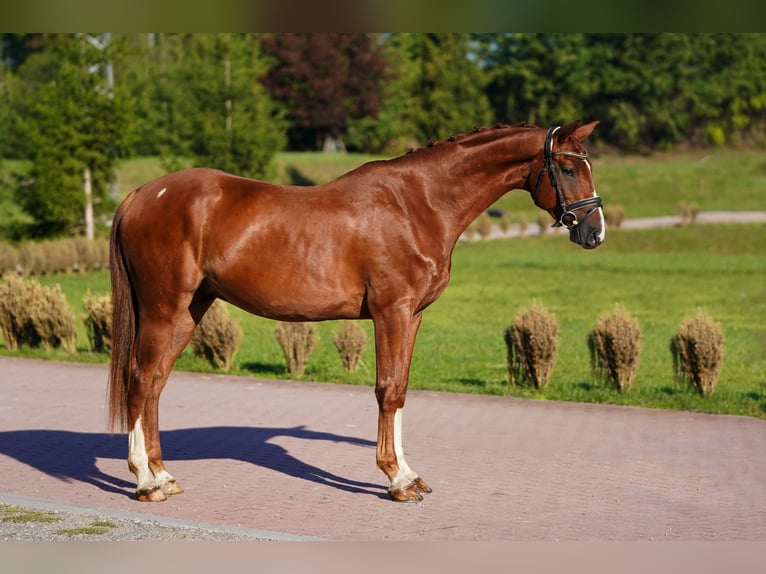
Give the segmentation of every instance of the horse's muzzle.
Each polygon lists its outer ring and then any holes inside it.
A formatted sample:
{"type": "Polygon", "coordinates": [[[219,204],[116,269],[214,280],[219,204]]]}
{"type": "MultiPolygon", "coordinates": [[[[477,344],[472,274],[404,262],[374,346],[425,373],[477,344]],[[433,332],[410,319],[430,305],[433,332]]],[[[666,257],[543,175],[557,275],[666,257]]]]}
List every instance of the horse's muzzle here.
{"type": "Polygon", "coordinates": [[[586,219],[578,225],[575,226],[570,229],[570,240],[575,243],[586,249],[593,249],[599,246],[602,242],[602,228],[599,226],[591,226],[586,219]]]}

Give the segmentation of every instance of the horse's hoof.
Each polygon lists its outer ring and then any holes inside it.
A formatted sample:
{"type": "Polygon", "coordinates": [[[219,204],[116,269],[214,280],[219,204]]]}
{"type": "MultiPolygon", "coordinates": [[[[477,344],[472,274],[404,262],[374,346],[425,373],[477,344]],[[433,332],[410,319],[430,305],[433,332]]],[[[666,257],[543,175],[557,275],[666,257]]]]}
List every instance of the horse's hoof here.
{"type": "Polygon", "coordinates": [[[432,493],[432,489],[418,476],[410,485],[418,492],[424,494],[432,493]]]}
{"type": "Polygon", "coordinates": [[[175,480],[164,482],[161,488],[163,493],[168,496],[180,494],[184,492],[182,488],[178,484],[175,480]]]}
{"type": "Polygon", "coordinates": [[[167,497],[161,488],[158,486],[153,488],[140,489],[136,491],[136,499],[141,502],[160,502],[165,501],[167,497]]]}
{"type": "Polygon", "coordinates": [[[388,492],[394,502],[418,502],[423,500],[423,496],[415,487],[413,482],[403,487],[397,488],[390,488],[388,492]]]}

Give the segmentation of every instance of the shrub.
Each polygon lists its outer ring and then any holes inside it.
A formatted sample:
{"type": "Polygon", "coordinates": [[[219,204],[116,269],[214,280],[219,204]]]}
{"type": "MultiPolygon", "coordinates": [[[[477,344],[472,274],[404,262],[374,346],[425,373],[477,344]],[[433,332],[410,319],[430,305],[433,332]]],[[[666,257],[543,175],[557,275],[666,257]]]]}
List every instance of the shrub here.
{"type": "Polygon", "coordinates": [[[13,272],[18,272],[20,269],[20,257],[19,250],[11,244],[3,242],[0,242],[0,276],[13,272]]]}
{"type": "Polygon", "coordinates": [[[213,366],[223,370],[228,370],[241,341],[241,332],[237,323],[230,317],[225,304],[221,300],[216,300],[207,311],[195,329],[191,341],[192,350],[195,355],[206,358],[213,366]]]}
{"type": "Polygon", "coordinates": [[[98,352],[106,352],[111,349],[112,311],[111,295],[105,295],[97,297],[92,296],[90,290],[88,290],[84,300],[84,306],[86,313],[83,319],[87,332],[91,350],[98,352]]]}
{"type": "Polygon", "coordinates": [[[103,238],[90,241],[83,237],[77,237],[53,240],[37,241],[25,241],[17,248],[0,242],[0,274],[9,271],[16,271],[21,274],[41,276],[72,271],[76,272],[97,269],[107,268],[109,259],[109,241],[103,238]]]}
{"type": "Polygon", "coordinates": [[[367,336],[363,328],[353,321],[344,321],[343,326],[341,330],[336,330],[333,334],[333,338],[335,346],[339,353],[342,364],[347,372],[352,373],[356,371],[363,352],[367,343],[367,336]]]}
{"type": "Polygon", "coordinates": [[[695,317],[684,322],[675,336],[671,340],[671,352],[673,356],[675,373],[679,378],[687,380],[694,386],[701,395],[708,396],[714,391],[722,362],[724,337],[721,327],[705,311],[699,311],[695,317]]]}
{"type": "Polygon", "coordinates": [[[545,235],[549,233],[553,220],[550,215],[546,212],[540,212],[537,217],[537,222],[539,227],[539,231],[540,235],[545,235]]]}
{"type": "Polygon", "coordinates": [[[492,230],[492,223],[490,215],[485,211],[480,214],[475,221],[476,231],[481,239],[486,239],[491,234],[492,230]]]}
{"type": "Polygon", "coordinates": [[[298,375],[302,375],[305,371],[308,360],[316,345],[318,339],[318,335],[315,327],[312,323],[296,322],[279,322],[276,329],[276,337],[285,355],[287,371],[291,374],[298,375]]]}
{"type": "Polygon", "coordinates": [[[512,383],[523,380],[531,381],[537,389],[545,387],[548,383],[552,372],[558,347],[558,327],[555,317],[546,310],[543,305],[535,302],[530,308],[517,314],[512,324],[505,332],[505,340],[508,352],[508,366],[510,377],[512,383]]]}
{"type": "Polygon", "coordinates": [[[699,212],[699,206],[693,203],[692,204],[688,204],[684,202],[680,202],[678,205],[678,209],[680,217],[680,222],[682,226],[695,223],[697,219],[699,212]]]}
{"type": "Polygon", "coordinates": [[[521,237],[525,236],[527,230],[529,225],[528,219],[527,219],[526,215],[522,214],[521,213],[519,220],[519,236],[521,237]]]}
{"type": "Polygon", "coordinates": [[[43,275],[47,268],[47,264],[44,251],[40,243],[34,242],[24,242],[19,246],[20,264],[23,275],[43,275]]]}
{"type": "Polygon", "coordinates": [[[74,352],[76,348],[76,335],[74,314],[68,305],[59,284],[53,288],[43,287],[37,281],[23,279],[11,273],[0,286],[0,321],[7,348],[14,349],[23,344],[33,348],[42,347],[48,350],[59,347],[69,352],[74,352]]]}
{"type": "Polygon", "coordinates": [[[624,208],[619,205],[609,205],[604,208],[604,215],[605,221],[608,227],[616,229],[619,229],[624,221],[624,208]]]}
{"type": "Polygon", "coordinates": [[[588,340],[591,356],[591,364],[594,371],[608,380],[620,391],[628,391],[632,384],[639,361],[641,333],[638,323],[626,310],[618,306],[612,313],[603,315],[599,320],[595,329],[590,333],[588,340]]]}
{"type": "Polygon", "coordinates": [[[507,211],[503,211],[500,217],[499,227],[503,234],[507,234],[510,229],[511,221],[510,215],[507,211]]]}
{"type": "Polygon", "coordinates": [[[75,258],[71,265],[73,270],[77,271],[96,270],[108,267],[109,255],[109,242],[105,239],[96,239],[92,241],[82,237],[78,237],[70,240],[73,244],[74,256],[75,258]]]}

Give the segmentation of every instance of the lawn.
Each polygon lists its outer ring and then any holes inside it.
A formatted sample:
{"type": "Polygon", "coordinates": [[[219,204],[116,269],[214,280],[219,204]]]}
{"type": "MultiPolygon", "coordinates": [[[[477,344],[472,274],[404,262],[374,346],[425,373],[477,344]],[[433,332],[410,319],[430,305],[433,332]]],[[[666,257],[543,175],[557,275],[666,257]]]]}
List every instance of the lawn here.
{"type": "MultiPolygon", "coordinates": [[[[766,296],[764,274],[766,267],[766,227],[759,225],[694,225],[650,230],[617,230],[610,233],[604,246],[591,252],[578,249],[562,235],[461,243],[454,252],[452,281],[442,298],[426,310],[412,363],[411,388],[658,407],[766,417],[766,358],[763,351],[766,340],[766,296]],[[503,332],[518,311],[535,300],[542,302],[556,317],[561,331],[559,351],[550,385],[544,390],[508,385],[503,332]],[[633,388],[623,395],[591,375],[586,339],[601,314],[621,303],[638,321],[642,332],[642,353],[633,388]],[[674,378],[669,343],[681,322],[702,308],[721,324],[725,334],[725,358],[717,388],[712,397],[701,398],[674,378]]],[[[276,323],[230,308],[245,336],[233,363],[232,373],[258,377],[287,378],[284,360],[274,334],[276,323]]],[[[332,332],[341,326],[337,321],[318,324],[320,340],[302,379],[365,385],[374,385],[374,359],[371,323],[362,322],[370,340],[358,373],[345,373],[332,342],[332,332]]],[[[87,288],[96,294],[109,291],[108,273],[96,272],[82,276],[66,275],[42,279],[44,284],[60,283],[72,307],[81,315],[81,302],[87,288]]],[[[84,328],[78,324],[78,353],[70,357],[59,351],[22,350],[23,355],[71,360],[106,361],[106,356],[89,353],[84,328]]],[[[178,369],[214,372],[210,366],[187,350],[178,362],[178,369]]]]}
{"type": "MultiPolygon", "coordinates": [[[[658,229],[609,231],[605,245],[591,253],[578,249],[562,235],[458,244],[454,254],[452,282],[443,297],[427,310],[417,343],[411,373],[411,388],[533,397],[543,399],[602,402],[751,415],[766,418],[766,280],[766,228],[762,225],[696,225],[658,229]],[[544,391],[507,385],[506,354],[503,332],[518,311],[538,299],[556,316],[560,327],[560,347],[551,383],[544,391]],[[673,378],[669,341],[682,322],[701,307],[722,325],[726,337],[724,362],[717,390],[711,398],[700,398],[673,378]],[[601,314],[612,310],[619,302],[638,320],[642,333],[642,355],[631,392],[622,395],[591,375],[586,339],[601,314]]],[[[723,149],[645,157],[602,156],[593,158],[595,183],[606,204],[623,206],[627,218],[677,213],[678,202],[696,203],[701,210],[766,210],[766,162],[762,150],[723,149]]],[[[274,336],[275,323],[231,308],[245,335],[231,372],[264,377],[287,377],[284,358],[274,336]]],[[[311,184],[326,182],[375,157],[343,154],[281,153],[276,157],[273,180],[284,183],[311,184]]],[[[309,363],[305,379],[367,385],[375,383],[371,323],[363,322],[370,341],[358,373],[348,374],[343,369],[331,339],[338,322],[319,323],[320,342],[309,363]]],[[[86,290],[99,294],[110,290],[107,272],[42,278],[44,284],[60,283],[79,319],[86,290]]],[[[163,173],[156,158],[137,158],[122,162],[119,177],[122,194],[163,173]]],[[[83,324],[78,319],[78,353],[69,357],[58,351],[22,350],[23,355],[104,362],[108,357],[87,352],[87,338],[83,324]]],[[[497,203],[510,211],[513,223],[522,215],[533,222],[539,213],[526,193],[514,190],[497,203]]],[[[186,351],[177,364],[178,369],[212,371],[211,367],[186,351]]],[[[24,167],[21,162],[6,162],[5,167],[24,167]]],[[[13,203],[11,197],[0,197],[6,206],[13,203]]]]}

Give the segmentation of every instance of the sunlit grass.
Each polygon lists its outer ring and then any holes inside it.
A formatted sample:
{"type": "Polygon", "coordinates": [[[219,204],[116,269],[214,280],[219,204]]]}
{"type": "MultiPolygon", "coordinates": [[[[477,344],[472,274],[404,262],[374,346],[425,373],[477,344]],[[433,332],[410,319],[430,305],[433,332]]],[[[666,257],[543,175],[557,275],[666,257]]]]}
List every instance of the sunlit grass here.
{"type": "MultiPolygon", "coordinates": [[[[452,280],[443,297],[427,310],[415,349],[410,388],[647,406],[749,415],[766,418],[766,322],[766,227],[761,225],[694,225],[686,227],[611,232],[602,248],[590,252],[579,249],[561,235],[458,244],[454,254],[452,280]],[[504,331],[519,309],[537,299],[555,315],[560,325],[560,350],[549,386],[543,391],[508,385],[504,331]],[[592,376],[586,340],[601,314],[618,302],[637,319],[643,335],[641,356],[632,389],[623,395],[592,376]],[[724,361],[716,391],[711,397],[702,398],[674,378],[669,343],[682,321],[694,314],[702,307],[723,327],[725,338],[724,361]]],[[[283,357],[274,332],[277,323],[231,308],[231,314],[243,328],[243,341],[230,373],[273,378],[288,378],[283,357]]],[[[342,325],[336,321],[317,324],[320,339],[302,379],[365,385],[374,385],[375,365],[371,322],[360,322],[370,340],[357,373],[349,374],[343,368],[332,340],[332,333],[342,325]]],[[[69,357],[61,351],[21,350],[23,356],[105,362],[107,356],[87,352],[87,339],[81,319],[83,298],[88,287],[96,295],[109,292],[109,274],[102,271],[80,276],[70,275],[42,278],[45,284],[61,283],[70,305],[78,312],[78,353],[69,357]]],[[[211,366],[186,350],[177,364],[177,369],[215,372],[211,366]]]]}

